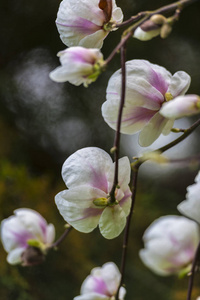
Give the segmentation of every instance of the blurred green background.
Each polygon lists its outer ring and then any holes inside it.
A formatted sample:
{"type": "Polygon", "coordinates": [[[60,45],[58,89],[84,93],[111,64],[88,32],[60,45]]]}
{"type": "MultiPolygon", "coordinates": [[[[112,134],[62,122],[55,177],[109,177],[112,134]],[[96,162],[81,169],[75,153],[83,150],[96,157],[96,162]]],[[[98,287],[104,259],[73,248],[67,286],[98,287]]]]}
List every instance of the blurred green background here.
{"type": "MultiPolygon", "coordinates": [[[[55,223],[57,238],[63,233],[65,222],[59,214],[54,203],[54,195],[65,188],[60,175],[61,165],[67,157],[78,149],[89,146],[97,146],[109,151],[113,144],[114,132],[105,124],[101,115],[101,105],[105,100],[105,91],[109,77],[119,66],[120,60],[118,56],[112,61],[107,70],[97,81],[88,88],[73,86],[67,83],[61,84],[52,82],[49,78],[49,72],[60,64],[55,53],[66,48],[60,40],[55,24],[56,16],[60,1],[54,0],[13,1],[9,0],[0,0],[0,20],[1,24],[0,37],[1,44],[0,51],[0,214],[1,220],[11,215],[14,209],[24,207],[35,209],[43,215],[49,223],[55,223]]],[[[97,230],[87,235],[72,231],[57,251],[50,252],[44,264],[30,268],[7,265],[6,254],[1,245],[0,249],[0,300],[69,300],[79,294],[81,284],[93,267],[102,265],[108,261],[113,261],[120,266],[122,235],[111,241],[103,239],[97,230]]],[[[188,279],[160,278],[143,266],[138,257],[138,252],[143,246],[141,238],[145,229],[159,216],[169,214],[178,214],[175,206],[185,198],[186,187],[193,182],[199,166],[176,166],[162,167],[147,163],[141,169],[138,186],[136,204],[130,238],[126,276],[127,300],[151,300],[155,299],[170,300],[186,299],[187,285],[188,279]]],[[[200,94],[200,1],[184,9],[171,35],[165,41],[158,38],[145,42],[132,39],[128,44],[127,59],[140,58],[166,67],[172,73],[182,69],[193,77],[189,93],[200,94]]],[[[122,8],[126,19],[142,10],[151,10],[173,2],[168,0],[158,1],[117,0],[117,4],[122,8]]],[[[175,150],[166,152],[171,158],[188,156],[199,153],[200,147],[198,130],[175,150]]],[[[122,155],[137,156],[143,150],[137,146],[137,136],[122,138],[122,155]]],[[[105,59],[119,41],[122,30],[110,34],[105,41],[102,51],[105,59]]],[[[151,146],[151,150],[164,144],[171,139],[177,138],[177,134],[172,133],[169,137],[161,138],[151,146]]],[[[198,118],[194,117],[189,120],[181,120],[177,126],[187,127],[198,118]]],[[[197,275],[194,296],[200,294],[200,279],[197,275]]]]}

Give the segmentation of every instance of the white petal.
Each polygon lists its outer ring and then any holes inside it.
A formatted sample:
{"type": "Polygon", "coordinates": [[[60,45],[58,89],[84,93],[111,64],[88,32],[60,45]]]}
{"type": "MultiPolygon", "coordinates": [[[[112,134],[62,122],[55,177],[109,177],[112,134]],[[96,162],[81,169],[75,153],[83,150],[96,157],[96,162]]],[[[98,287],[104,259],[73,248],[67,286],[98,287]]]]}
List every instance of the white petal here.
{"type": "Polygon", "coordinates": [[[53,224],[49,224],[47,227],[46,239],[46,243],[48,244],[52,244],[55,239],[55,228],[53,224]]]}
{"type": "Polygon", "coordinates": [[[99,224],[100,231],[103,236],[108,239],[112,239],[118,236],[123,230],[126,224],[126,217],[124,212],[120,206],[118,205],[113,206],[115,207],[106,207],[103,212],[100,219],[99,224]]]}
{"type": "Polygon", "coordinates": [[[175,73],[172,78],[168,89],[167,92],[171,93],[173,97],[174,98],[180,95],[184,95],[187,91],[189,87],[191,82],[191,78],[190,77],[186,72],[182,71],[179,71],[175,73]]]}
{"type": "Polygon", "coordinates": [[[13,264],[12,265],[21,263],[22,259],[21,261],[21,256],[25,249],[23,248],[16,248],[9,252],[8,257],[7,255],[7,260],[9,264],[13,264]]]}
{"type": "Polygon", "coordinates": [[[113,163],[111,157],[103,150],[99,148],[91,147],[87,147],[89,148],[84,148],[77,151],[68,158],[63,165],[62,169],[62,173],[63,179],[68,188],[75,187],[79,185],[88,185],[102,190],[108,193],[108,188],[107,175],[113,163]]]}
{"type": "MultiPolygon", "coordinates": [[[[97,198],[102,197],[102,192],[96,193],[91,189],[87,187],[81,186],[83,187],[79,187],[61,192],[55,196],[55,201],[58,209],[63,218],[76,229],[81,232],[85,232],[85,233],[93,231],[93,229],[97,227],[101,213],[102,213],[102,209],[96,208],[93,203],[93,199],[97,198]]],[[[105,193],[103,196],[105,197],[105,193]]]]}
{"type": "Polygon", "coordinates": [[[160,29],[159,29],[148,31],[147,32],[143,30],[139,27],[134,31],[134,38],[136,38],[142,41],[145,41],[150,40],[154,37],[158,36],[160,33],[160,29]]]}
{"type": "Polygon", "coordinates": [[[112,262],[109,262],[105,264],[102,267],[101,271],[101,275],[105,282],[106,282],[107,288],[111,295],[115,295],[118,288],[120,281],[121,275],[117,266],[112,262]]]}
{"type": "MultiPolygon", "coordinates": [[[[158,113],[154,115],[154,116],[146,126],[144,127],[139,136],[139,143],[142,147],[146,147],[152,144],[160,135],[164,129],[169,120],[165,118],[158,113]]],[[[167,128],[167,131],[169,131],[169,128],[167,128]]],[[[171,123],[172,122],[168,123],[171,124],[171,123]]],[[[165,130],[164,132],[166,133],[165,130]]]]}

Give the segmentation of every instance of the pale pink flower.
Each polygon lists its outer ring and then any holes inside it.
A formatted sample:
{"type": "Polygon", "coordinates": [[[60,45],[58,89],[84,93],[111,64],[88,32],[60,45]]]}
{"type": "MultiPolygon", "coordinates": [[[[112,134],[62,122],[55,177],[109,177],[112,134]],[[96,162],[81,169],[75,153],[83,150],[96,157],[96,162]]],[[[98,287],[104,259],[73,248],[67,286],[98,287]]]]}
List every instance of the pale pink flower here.
{"type": "Polygon", "coordinates": [[[89,147],[77,151],[66,160],[62,168],[62,177],[68,189],[56,194],[55,201],[60,213],[66,221],[76,229],[81,232],[87,233],[93,231],[97,226],[99,224],[100,231],[103,236],[108,239],[114,238],[120,234],[124,228],[126,223],[126,218],[129,213],[131,204],[131,192],[128,185],[130,180],[130,164],[128,158],[124,157],[119,160],[119,188],[116,189],[115,193],[116,203],[110,207],[109,202],[109,194],[113,186],[114,172],[114,164],[111,158],[106,152],[99,148],[89,147]]]}
{"type": "Polygon", "coordinates": [[[200,224],[200,170],[195,178],[195,182],[194,184],[187,187],[187,189],[186,200],[182,201],[177,207],[180,213],[194,220],[200,224]]]}
{"type": "Polygon", "coordinates": [[[192,95],[194,94],[190,95],[180,96],[176,97],[173,101],[171,101],[164,103],[160,111],[160,114],[167,118],[172,119],[176,119],[181,118],[187,116],[191,116],[200,113],[200,97],[197,95],[192,95]]]}
{"type": "MultiPolygon", "coordinates": [[[[164,68],[160,66],[151,63],[145,60],[131,60],[126,63],[126,79],[127,77],[126,87],[125,104],[123,110],[121,128],[121,132],[127,134],[133,134],[140,131],[139,140],[140,146],[149,146],[159,137],[161,133],[165,135],[169,134],[175,120],[166,118],[159,113],[164,103],[175,98],[180,95],[184,95],[188,89],[190,84],[190,76],[186,73],[182,71],[177,72],[173,75],[164,68]]],[[[110,127],[116,130],[117,124],[119,106],[121,95],[121,68],[112,75],[109,81],[107,89],[107,101],[102,104],[102,115],[110,127]]]]}
{"type": "Polygon", "coordinates": [[[143,237],[144,243],[145,248],[140,251],[140,257],[145,265],[158,275],[167,276],[173,274],[177,274],[186,269],[190,266],[194,257],[199,241],[199,226],[194,222],[184,217],[176,216],[165,216],[156,220],[149,226],[145,232],[143,237]]]}
{"type": "Polygon", "coordinates": [[[85,87],[90,83],[95,81],[101,72],[101,68],[103,64],[103,56],[99,49],[89,49],[81,47],[72,47],[58,53],[58,55],[60,58],[61,66],[56,68],[55,70],[50,73],[50,78],[57,82],[63,82],[68,81],[73,84],[78,86],[83,83],[85,87]]]}
{"type": "MultiPolygon", "coordinates": [[[[92,269],[91,273],[84,281],[81,287],[81,295],[74,298],[74,300],[110,300],[115,299],[114,295],[115,296],[117,292],[121,277],[121,275],[116,265],[112,262],[108,262],[101,267],[97,267],[93,269],[92,269]]],[[[125,288],[121,286],[119,293],[119,300],[124,300],[126,292],[125,288]]]]}
{"type": "Polygon", "coordinates": [[[108,9],[100,9],[99,4],[100,0],[63,0],[60,5],[57,16],[56,23],[61,39],[65,45],[69,46],[82,46],[88,48],[101,48],[103,44],[103,41],[110,31],[117,29],[112,25],[116,24],[121,23],[123,19],[123,14],[120,8],[116,6],[115,0],[108,1],[108,9]]]}
{"type": "Polygon", "coordinates": [[[53,243],[55,236],[55,229],[53,224],[47,224],[46,220],[37,212],[33,210],[26,208],[22,208],[14,211],[14,215],[6,219],[1,222],[1,240],[4,248],[8,253],[7,259],[8,263],[13,264],[23,263],[22,257],[26,250],[31,244],[37,247],[42,251],[46,249],[53,243]]]}

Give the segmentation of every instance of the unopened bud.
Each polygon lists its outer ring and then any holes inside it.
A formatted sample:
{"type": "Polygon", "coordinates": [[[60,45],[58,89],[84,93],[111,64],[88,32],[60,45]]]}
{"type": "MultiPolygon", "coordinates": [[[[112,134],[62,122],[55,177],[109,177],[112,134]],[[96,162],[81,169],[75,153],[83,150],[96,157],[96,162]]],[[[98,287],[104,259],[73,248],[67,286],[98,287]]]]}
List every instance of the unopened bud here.
{"type": "Polygon", "coordinates": [[[172,29],[172,27],[167,21],[166,24],[165,22],[161,28],[160,35],[162,39],[163,37],[163,39],[167,37],[169,37],[167,36],[171,33],[172,29]]]}
{"type": "Polygon", "coordinates": [[[163,25],[166,21],[166,19],[163,15],[159,14],[154,14],[156,15],[153,15],[150,19],[153,23],[159,25],[163,25]]]}

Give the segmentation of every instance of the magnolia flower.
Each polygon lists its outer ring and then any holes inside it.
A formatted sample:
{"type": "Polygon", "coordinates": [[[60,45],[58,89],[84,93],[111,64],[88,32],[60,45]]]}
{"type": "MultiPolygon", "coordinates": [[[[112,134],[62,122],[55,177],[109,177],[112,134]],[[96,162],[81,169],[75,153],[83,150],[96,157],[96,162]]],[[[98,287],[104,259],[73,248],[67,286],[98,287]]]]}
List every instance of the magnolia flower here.
{"type": "MultiPolygon", "coordinates": [[[[109,263],[104,264],[101,268],[99,267],[92,269],[91,274],[84,281],[81,287],[81,296],[78,296],[73,299],[76,300],[113,300],[115,299],[115,295],[117,292],[120,281],[121,275],[116,265],[112,262],[107,262],[109,263]]],[[[119,293],[119,300],[123,300],[125,296],[126,292],[125,288],[121,286],[119,293]]]]}
{"type": "Polygon", "coordinates": [[[50,78],[57,82],[63,82],[68,81],[73,84],[78,86],[83,83],[86,86],[97,79],[98,76],[101,72],[101,68],[103,65],[103,56],[101,52],[97,49],[88,49],[81,47],[72,47],[58,53],[58,55],[60,58],[61,66],[56,69],[50,73],[50,78]]]}
{"type": "MultiPolygon", "coordinates": [[[[159,137],[161,133],[165,135],[169,134],[175,120],[166,118],[160,114],[160,110],[163,104],[168,101],[174,101],[173,99],[180,95],[184,95],[188,89],[190,84],[190,76],[186,73],[182,71],[177,72],[173,75],[164,68],[160,66],[151,63],[145,60],[131,60],[126,63],[126,74],[127,78],[125,102],[123,110],[121,128],[121,132],[127,134],[133,134],[140,131],[139,142],[141,146],[149,146],[159,137]]],[[[121,95],[121,70],[117,70],[110,78],[107,89],[107,101],[102,104],[102,115],[110,127],[116,130],[117,124],[119,106],[121,95]]]]}
{"type": "Polygon", "coordinates": [[[118,29],[114,25],[122,22],[123,18],[123,14],[120,8],[116,6],[115,0],[82,0],[84,1],[76,0],[63,0],[60,5],[57,16],[56,23],[61,39],[65,45],[70,46],[82,46],[88,48],[101,48],[103,44],[103,41],[110,31],[118,29]]]}
{"type": "Polygon", "coordinates": [[[115,203],[111,203],[109,195],[113,185],[114,173],[114,164],[110,156],[104,151],[98,148],[92,147],[88,147],[79,150],[70,156],[65,162],[62,168],[62,177],[68,189],[56,194],[55,201],[60,213],[66,221],[76,229],[81,232],[87,233],[92,231],[96,228],[98,224],[102,235],[108,239],[114,238],[120,234],[124,228],[126,223],[126,218],[130,211],[131,199],[131,193],[128,184],[130,180],[130,164],[128,158],[124,157],[119,160],[118,186],[115,192],[115,203]]]}
{"type": "Polygon", "coordinates": [[[176,119],[181,118],[185,116],[189,116],[200,113],[200,97],[196,95],[186,95],[184,96],[180,96],[176,97],[173,101],[171,101],[164,103],[160,111],[160,114],[167,118],[172,119],[176,119]]]}
{"type": "Polygon", "coordinates": [[[182,201],[177,207],[180,213],[194,220],[199,223],[200,223],[200,170],[195,178],[195,183],[192,185],[187,187],[187,189],[186,200],[182,201]]]}
{"type": "Polygon", "coordinates": [[[25,208],[21,208],[14,211],[15,215],[3,220],[1,223],[1,238],[4,249],[8,252],[7,261],[11,264],[15,264],[22,263],[22,265],[29,265],[34,264],[42,260],[43,254],[45,254],[45,250],[51,245],[54,240],[55,236],[55,227],[51,224],[48,225],[45,219],[37,212],[33,210],[25,208]]]}
{"type": "Polygon", "coordinates": [[[160,218],[153,222],[145,232],[143,237],[145,248],[140,251],[140,257],[145,265],[151,269],[154,272],[159,275],[165,276],[178,273],[189,267],[194,257],[195,253],[199,240],[199,229],[198,225],[194,222],[186,218],[178,216],[165,216],[160,218]]]}

